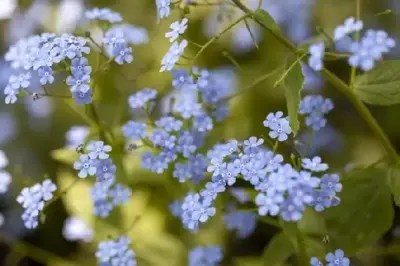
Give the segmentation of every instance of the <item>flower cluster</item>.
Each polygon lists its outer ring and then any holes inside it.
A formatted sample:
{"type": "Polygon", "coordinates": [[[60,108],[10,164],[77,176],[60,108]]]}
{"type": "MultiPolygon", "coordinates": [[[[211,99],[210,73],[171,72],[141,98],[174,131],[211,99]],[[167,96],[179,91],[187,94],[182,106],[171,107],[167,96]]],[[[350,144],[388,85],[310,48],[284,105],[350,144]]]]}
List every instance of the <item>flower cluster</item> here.
{"type": "Polygon", "coordinates": [[[358,42],[354,42],[351,47],[351,51],[353,54],[349,59],[349,64],[353,67],[359,67],[365,71],[371,70],[375,66],[375,62],[382,59],[383,55],[389,52],[393,48],[395,47],[395,43],[394,39],[390,38],[386,32],[382,30],[367,30],[362,38],[358,42]]]}
{"type": "MultiPolygon", "coordinates": [[[[344,254],[343,250],[339,249],[338,249],[334,252],[336,253],[328,253],[325,258],[326,262],[327,262],[326,266],[350,266],[350,262],[349,258],[345,257],[344,254]]],[[[326,265],[324,264],[315,257],[313,257],[312,259],[311,257],[310,264],[312,266],[322,266],[326,265]]]]}
{"type": "Polygon", "coordinates": [[[100,217],[107,217],[115,206],[118,206],[128,201],[131,195],[131,190],[124,186],[115,182],[116,167],[108,154],[112,149],[110,145],[106,145],[101,141],[91,141],[86,147],[87,153],[81,154],[79,160],[74,163],[74,169],[78,170],[78,177],[85,178],[88,176],[96,176],[96,182],[92,188],[91,195],[94,206],[94,214],[100,217]]]}
{"type": "Polygon", "coordinates": [[[16,103],[18,94],[23,90],[27,90],[31,95],[34,89],[30,89],[32,75],[38,77],[42,86],[53,83],[55,79],[53,75],[53,68],[59,67],[56,70],[61,72],[71,70],[71,75],[67,79],[67,85],[69,85],[73,96],[76,100],[78,104],[90,102],[91,89],[89,85],[91,68],[87,66],[87,61],[83,54],[90,54],[90,49],[87,45],[86,39],[82,37],[78,37],[68,34],[63,34],[60,36],[50,33],[42,33],[44,34],[34,36],[20,40],[15,44],[10,47],[5,56],[6,61],[10,62],[12,67],[20,71],[18,74],[10,76],[9,82],[4,91],[6,96],[5,103],[16,103]]]}
{"type": "MultiPolygon", "coordinates": [[[[211,130],[216,122],[222,121],[227,116],[227,103],[224,99],[228,93],[212,73],[206,70],[200,70],[194,67],[192,75],[182,70],[172,72],[174,76],[173,84],[177,88],[178,92],[167,115],[161,117],[157,120],[152,122],[151,126],[152,130],[148,131],[150,127],[145,123],[131,120],[122,126],[122,130],[125,137],[133,141],[141,140],[143,144],[160,152],[156,155],[151,152],[147,152],[142,155],[142,167],[150,170],[156,173],[162,173],[168,168],[170,163],[177,161],[173,174],[180,182],[184,182],[189,179],[195,182],[200,181],[207,166],[207,161],[205,156],[196,152],[202,145],[205,134],[211,130]]],[[[156,91],[148,88],[140,91],[132,95],[128,98],[128,103],[132,109],[143,108],[147,110],[150,104],[156,97],[156,91]]]]}
{"type": "Polygon", "coordinates": [[[107,241],[103,241],[99,243],[97,251],[95,255],[98,259],[100,261],[100,265],[120,266],[124,265],[129,266],[135,266],[136,264],[135,252],[129,247],[131,242],[128,237],[123,236],[114,241],[111,240],[107,241]]]}
{"type": "Polygon", "coordinates": [[[102,44],[107,56],[112,59],[118,64],[121,65],[125,63],[131,63],[133,60],[132,52],[132,48],[127,45],[132,44],[139,44],[147,42],[147,33],[131,25],[127,24],[115,24],[123,21],[123,20],[120,14],[111,10],[107,8],[97,9],[99,8],[95,8],[85,12],[85,17],[90,20],[99,21],[107,21],[113,25],[108,25],[103,37],[102,44]]]}
{"type": "MultiPolygon", "coordinates": [[[[328,170],[328,165],[322,162],[320,156],[311,159],[303,158],[302,165],[293,167],[292,165],[285,163],[282,155],[274,153],[263,146],[264,139],[253,136],[241,143],[236,140],[230,140],[223,144],[218,144],[208,151],[207,156],[209,164],[206,170],[212,174],[211,181],[206,183],[204,188],[198,193],[189,193],[181,203],[181,208],[178,207],[178,203],[171,206],[175,215],[180,217],[185,228],[195,232],[201,223],[206,222],[210,217],[215,215],[216,210],[213,204],[218,194],[224,192],[227,186],[233,186],[239,178],[249,182],[259,192],[255,199],[255,203],[258,207],[258,213],[262,216],[268,215],[275,216],[280,215],[284,221],[297,221],[301,219],[306,206],[312,206],[315,210],[320,211],[332,206],[336,206],[340,201],[336,194],[342,190],[339,176],[335,174],[325,174],[320,178],[316,177],[316,172],[322,172],[328,170]]],[[[267,116],[264,125],[270,128],[275,128],[276,124],[287,125],[288,122],[281,111],[267,116]]],[[[278,134],[272,134],[271,138],[278,138],[277,141],[282,141],[287,138],[287,132],[277,129],[278,134]]],[[[240,228],[241,225],[227,225],[231,228],[235,227],[240,228]]],[[[252,230],[242,233],[247,235],[252,230]]],[[[244,216],[243,219],[251,219],[244,216]]],[[[239,214],[235,214],[236,219],[239,214]]]]}
{"type": "Polygon", "coordinates": [[[320,41],[320,42],[310,45],[309,50],[310,56],[308,60],[308,65],[309,63],[310,68],[316,71],[320,71],[323,67],[323,60],[325,52],[325,46],[324,42],[320,41]]]}
{"type": "Polygon", "coordinates": [[[95,8],[85,11],[84,15],[86,19],[91,20],[95,20],[106,21],[110,23],[122,22],[123,19],[122,18],[120,14],[111,10],[107,8],[95,8]]]}
{"type": "Polygon", "coordinates": [[[220,247],[218,246],[200,246],[195,248],[194,248],[190,251],[189,258],[189,266],[217,266],[222,261],[223,257],[222,251],[220,247]]]}
{"type": "MultiPolygon", "coordinates": [[[[348,59],[349,66],[358,67],[365,71],[369,71],[375,66],[375,62],[382,59],[383,55],[389,52],[396,44],[394,39],[390,38],[386,32],[382,30],[373,30],[371,29],[367,30],[360,40],[352,40],[349,35],[356,32],[360,32],[363,28],[363,22],[359,20],[355,21],[354,17],[347,18],[343,25],[337,26],[334,32],[334,38],[336,49],[343,50],[348,50],[352,54],[348,59]]],[[[310,57],[308,62],[310,67],[316,71],[320,71],[323,67],[323,61],[325,46],[323,42],[311,45],[309,48],[310,57]]]]}
{"type": "Polygon", "coordinates": [[[300,104],[299,114],[306,115],[305,122],[306,126],[311,127],[314,131],[318,131],[326,125],[327,121],[324,116],[326,114],[332,110],[334,106],[332,101],[328,98],[325,98],[320,95],[308,95],[303,98],[300,104]]]}
{"type": "MultiPolygon", "coordinates": [[[[78,105],[87,104],[91,103],[92,99],[91,76],[92,69],[86,57],[91,51],[86,37],[75,36],[70,34],[62,34],[61,36],[51,33],[44,33],[19,40],[15,45],[11,45],[5,56],[6,61],[10,62],[12,68],[19,70],[15,74],[11,75],[8,83],[4,90],[6,104],[15,103],[21,92],[26,91],[31,95],[36,97],[45,96],[51,96],[46,87],[54,83],[56,79],[55,74],[67,74],[66,83],[69,87],[72,95],[78,105]],[[38,94],[34,84],[37,79],[45,91],[38,94]]],[[[130,63],[133,61],[132,50],[128,45],[146,43],[148,38],[147,33],[144,29],[138,28],[128,24],[114,24],[106,26],[109,28],[105,33],[102,44],[106,54],[118,64],[130,63]]],[[[122,22],[122,18],[120,14],[109,9],[105,8],[95,8],[85,12],[85,18],[91,21],[106,21],[110,23],[115,23],[122,22]]]]}
{"type": "Polygon", "coordinates": [[[180,21],[173,22],[170,26],[171,31],[166,33],[165,36],[172,44],[168,51],[163,58],[161,62],[161,67],[160,72],[169,71],[173,69],[175,65],[183,54],[185,49],[188,44],[188,41],[184,39],[179,42],[179,37],[184,33],[187,28],[188,19],[185,18],[180,21]]]}
{"type": "Polygon", "coordinates": [[[25,210],[22,215],[22,219],[26,228],[33,229],[37,227],[39,222],[39,215],[41,211],[43,211],[46,202],[50,201],[53,197],[53,193],[57,190],[56,186],[51,180],[47,179],[40,183],[36,184],[33,186],[28,188],[24,188],[21,192],[17,197],[17,202],[20,203],[25,210]]]}

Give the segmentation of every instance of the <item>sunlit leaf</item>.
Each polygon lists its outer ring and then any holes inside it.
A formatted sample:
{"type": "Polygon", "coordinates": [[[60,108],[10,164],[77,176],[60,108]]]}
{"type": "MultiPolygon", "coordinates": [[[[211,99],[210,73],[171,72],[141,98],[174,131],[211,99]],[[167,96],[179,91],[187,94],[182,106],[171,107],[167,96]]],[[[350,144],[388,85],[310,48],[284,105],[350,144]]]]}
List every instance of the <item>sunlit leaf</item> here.
{"type": "Polygon", "coordinates": [[[60,149],[58,149],[51,152],[51,157],[55,160],[62,163],[69,165],[72,165],[75,161],[79,159],[79,155],[74,149],[62,148],[60,149]]]}
{"type": "Polygon", "coordinates": [[[92,201],[90,197],[90,192],[91,184],[86,179],[82,179],[76,182],[77,177],[70,172],[64,171],[60,171],[57,176],[58,188],[59,191],[64,191],[68,188],[66,192],[62,197],[64,203],[68,212],[72,216],[76,216],[84,220],[89,226],[93,226],[94,222],[96,218],[93,214],[93,210],[92,201]],[[71,184],[75,184],[72,187],[71,184]]]}
{"type": "Polygon", "coordinates": [[[359,98],[363,101],[370,104],[377,105],[391,105],[400,103],[400,60],[390,60],[382,63],[378,65],[373,69],[359,76],[355,80],[354,87],[354,91],[359,98]]]}

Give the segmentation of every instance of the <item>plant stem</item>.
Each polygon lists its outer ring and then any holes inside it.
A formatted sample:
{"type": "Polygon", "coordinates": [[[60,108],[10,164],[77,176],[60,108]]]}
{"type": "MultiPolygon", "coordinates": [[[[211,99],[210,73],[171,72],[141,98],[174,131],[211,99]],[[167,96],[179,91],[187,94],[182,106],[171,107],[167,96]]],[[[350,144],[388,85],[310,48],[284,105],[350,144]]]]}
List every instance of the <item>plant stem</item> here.
{"type": "MultiPolygon", "coordinates": [[[[390,157],[391,161],[395,162],[399,161],[399,158],[395,149],[394,149],[385,133],[379,125],[366,106],[360,101],[347,84],[346,84],[330,71],[325,68],[321,70],[321,74],[338,90],[344,94],[355,108],[368,125],[377,138],[378,138],[385,149],[387,153],[390,157]]],[[[264,25],[263,24],[259,17],[252,16],[253,12],[238,0],[233,0],[231,1],[247,14],[251,16],[260,26],[267,30],[279,41],[288,49],[293,53],[296,54],[298,53],[297,47],[290,41],[281,34],[272,30],[264,25]]]]}
{"type": "MultiPolygon", "coordinates": [[[[354,90],[353,86],[356,76],[356,67],[352,67],[351,70],[349,85],[350,89],[354,90]]],[[[356,2],[356,20],[359,20],[361,15],[360,16],[361,10],[361,0],[355,0],[356,2]]],[[[355,41],[358,42],[360,35],[359,31],[356,31],[355,36],[355,41]]]]}
{"type": "Polygon", "coordinates": [[[194,57],[193,59],[193,63],[195,62],[197,58],[201,55],[203,51],[215,41],[219,39],[221,36],[232,28],[239,23],[252,15],[251,10],[250,11],[249,9],[250,13],[246,13],[245,15],[241,17],[233,23],[231,24],[225,29],[220,33],[212,38],[205,44],[202,47],[194,57]]]}

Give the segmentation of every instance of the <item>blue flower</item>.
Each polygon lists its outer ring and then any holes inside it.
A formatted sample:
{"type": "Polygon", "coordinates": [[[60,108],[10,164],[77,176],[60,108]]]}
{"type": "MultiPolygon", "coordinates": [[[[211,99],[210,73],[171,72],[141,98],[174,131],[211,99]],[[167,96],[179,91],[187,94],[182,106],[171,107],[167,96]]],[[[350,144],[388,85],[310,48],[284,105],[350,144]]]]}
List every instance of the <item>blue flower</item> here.
{"type": "Polygon", "coordinates": [[[134,94],[130,96],[129,95],[128,102],[129,104],[132,109],[135,108],[143,108],[147,102],[148,102],[155,99],[158,92],[153,89],[145,88],[134,94]]]}
{"type": "Polygon", "coordinates": [[[200,132],[204,132],[211,131],[213,127],[213,123],[212,118],[209,117],[206,112],[202,112],[200,113],[195,115],[193,122],[193,129],[198,131],[200,132]]]}
{"type": "Polygon", "coordinates": [[[325,171],[329,168],[328,164],[324,163],[322,163],[322,161],[321,157],[317,156],[315,156],[315,157],[311,159],[307,158],[303,158],[302,161],[302,167],[305,169],[307,169],[314,172],[321,172],[325,171]]]}
{"type": "Polygon", "coordinates": [[[357,32],[361,31],[363,27],[363,22],[360,20],[355,20],[355,18],[354,17],[350,17],[346,19],[343,25],[340,25],[335,28],[334,33],[334,40],[337,41],[341,40],[342,39],[346,36],[350,34],[350,33],[357,32]]]}
{"type": "Polygon", "coordinates": [[[68,76],[66,80],[67,85],[71,86],[71,92],[80,92],[85,93],[89,91],[90,89],[89,82],[90,84],[90,76],[86,74],[84,75],[80,74],[82,75],[72,76],[68,76]]]}
{"type": "Polygon", "coordinates": [[[146,134],[146,131],[147,125],[144,123],[132,121],[128,121],[125,125],[122,126],[122,130],[125,137],[130,139],[133,140],[138,140],[144,138],[146,134]]]}
{"type": "Polygon", "coordinates": [[[113,178],[116,171],[116,165],[113,163],[111,159],[106,159],[102,160],[97,160],[96,168],[97,168],[96,172],[97,180],[99,181],[103,181],[108,180],[113,178]]]}
{"type": "Polygon", "coordinates": [[[127,63],[131,63],[133,60],[132,52],[132,48],[131,47],[127,47],[125,43],[117,42],[113,49],[113,54],[115,57],[115,62],[120,65],[121,65],[125,62],[127,63]]]}
{"type": "Polygon", "coordinates": [[[123,20],[120,14],[107,8],[92,8],[94,9],[86,10],[84,14],[87,19],[92,20],[102,20],[107,21],[111,23],[122,22],[123,20]]]}
{"type": "Polygon", "coordinates": [[[33,229],[37,227],[39,223],[39,216],[40,212],[44,209],[45,203],[53,198],[53,194],[57,189],[56,185],[50,180],[46,178],[41,184],[39,183],[31,187],[23,189],[16,199],[18,203],[20,203],[25,210],[21,217],[24,222],[25,227],[29,229],[33,229]]]}
{"type": "Polygon", "coordinates": [[[278,124],[279,120],[283,118],[283,112],[279,111],[275,113],[269,113],[266,118],[263,122],[263,124],[264,126],[269,128],[273,125],[278,124]]]}
{"type": "Polygon", "coordinates": [[[346,256],[345,258],[343,250],[339,249],[337,249],[334,254],[332,253],[328,253],[325,258],[328,263],[327,266],[348,266],[350,265],[350,261],[346,256]]]}
{"type": "Polygon", "coordinates": [[[79,105],[90,104],[92,101],[92,92],[90,89],[86,92],[76,91],[72,92],[72,95],[75,100],[76,104],[79,105]]]}
{"type": "Polygon", "coordinates": [[[88,64],[88,60],[84,57],[79,57],[81,58],[74,58],[71,62],[71,71],[74,77],[75,76],[81,76],[88,75],[91,73],[92,69],[88,64]]]}
{"type": "Polygon", "coordinates": [[[109,154],[106,154],[110,152],[111,152],[112,148],[110,145],[105,145],[103,141],[91,141],[87,146],[87,148],[88,154],[91,159],[97,159],[97,158],[101,160],[109,158],[109,154]]]}
{"type": "Polygon", "coordinates": [[[115,206],[121,205],[123,203],[128,202],[131,195],[131,191],[130,188],[124,187],[124,186],[120,184],[116,184],[109,192],[110,197],[113,198],[113,201],[112,201],[115,206]]]}
{"type": "Polygon", "coordinates": [[[313,266],[325,266],[322,264],[323,263],[319,261],[318,258],[314,257],[313,256],[310,260],[310,265],[313,266]]]}
{"type": "Polygon", "coordinates": [[[21,73],[17,75],[19,76],[11,75],[8,82],[11,88],[13,89],[28,88],[30,84],[31,73],[29,72],[25,73],[21,73]]]}
{"type": "Polygon", "coordinates": [[[95,255],[99,260],[101,266],[103,262],[107,265],[116,266],[120,266],[124,265],[129,266],[136,266],[136,262],[135,253],[130,247],[131,242],[129,238],[125,236],[122,236],[117,239],[113,241],[111,240],[107,241],[103,241],[99,243],[98,248],[95,255]]]}
{"type": "Polygon", "coordinates": [[[76,161],[73,166],[75,170],[79,170],[78,176],[81,178],[85,178],[89,175],[93,176],[94,175],[95,175],[97,170],[96,165],[96,160],[91,159],[88,155],[84,154],[83,153],[80,157],[79,161],[76,161]]]}
{"type": "Polygon", "coordinates": [[[278,215],[280,211],[280,206],[284,199],[283,194],[271,192],[266,194],[264,193],[260,193],[256,196],[255,201],[255,202],[258,207],[258,214],[261,216],[265,216],[269,214],[269,215],[274,216],[278,215]]]}
{"type": "Polygon", "coordinates": [[[391,38],[388,35],[385,31],[379,30],[378,31],[372,30],[368,30],[364,35],[359,41],[352,44],[351,51],[353,55],[349,57],[348,62],[350,66],[355,67],[360,67],[362,70],[367,71],[371,70],[375,65],[375,61],[382,59],[382,56],[390,51],[390,49],[394,48],[396,45],[395,41],[391,38]]]}
{"type": "Polygon", "coordinates": [[[321,181],[321,189],[323,190],[331,196],[335,196],[337,192],[341,192],[342,188],[342,184],[340,183],[340,179],[339,175],[335,174],[326,174],[322,176],[321,181]]]}
{"type": "Polygon", "coordinates": [[[153,145],[162,147],[167,149],[171,149],[174,148],[176,140],[176,137],[173,135],[169,135],[165,130],[161,129],[154,129],[152,132],[152,133],[149,138],[149,139],[153,144],[153,145]]]}
{"type": "Polygon", "coordinates": [[[181,205],[182,207],[182,202],[180,200],[177,200],[173,201],[170,205],[169,203],[169,208],[173,216],[178,217],[182,215],[182,210],[181,205]]]}
{"type": "Polygon", "coordinates": [[[310,56],[308,60],[308,64],[310,67],[311,68],[316,71],[320,71],[323,67],[323,61],[325,46],[324,41],[323,43],[322,41],[315,44],[310,45],[309,50],[310,56]]]}
{"type": "Polygon", "coordinates": [[[175,65],[183,54],[183,53],[185,49],[188,44],[188,40],[182,40],[180,43],[177,41],[172,44],[168,51],[162,59],[161,64],[160,72],[169,71],[173,69],[175,65]]]}
{"type": "Polygon", "coordinates": [[[165,131],[170,132],[176,131],[177,132],[182,128],[183,122],[180,120],[173,118],[175,117],[170,116],[166,116],[161,118],[155,122],[156,126],[164,129],[165,131]]]}
{"type": "Polygon", "coordinates": [[[169,0],[156,0],[157,12],[158,16],[160,19],[168,17],[170,13],[170,7],[171,1],[169,0]]]}
{"type": "Polygon", "coordinates": [[[230,230],[237,230],[237,235],[241,238],[245,238],[252,234],[254,231],[256,226],[257,218],[256,214],[255,214],[251,212],[232,212],[234,213],[226,214],[224,217],[224,223],[226,227],[230,230]]]}
{"type": "Polygon", "coordinates": [[[264,140],[261,138],[259,139],[253,136],[246,140],[244,142],[244,147],[245,145],[244,152],[247,154],[257,153],[259,150],[259,148],[258,147],[264,143],[264,140]]]}
{"type": "Polygon", "coordinates": [[[295,222],[299,221],[302,217],[305,209],[304,205],[300,205],[295,203],[293,198],[289,197],[290,198],[285,199],[281,206],[281,216],[284,221],[293,221],[295,222]]]}
{"type": "Polygon", "coordinates": [[[320,95],[307,95],[301,100],[300,106],[299,113],[305,115],[303,114],[307,114],[305,122],[306,125],[316,131],[320,130],[322,128],[326,125],[326,120],[323,115],[329,112],[334,108],[333,102],[330,99],[321,97],[320,95]]]}
{"type": "Polygon", "coordinates": [[[170,42],[174,42],[180,35],[184,33],[187,28],[187,24],[188,20],[187,18],[183,18],[181,21],[177,21],[172,23],[170,26],[171,31],[166,33],[165,32],[165,37],[169,39],[170,42]]]}
{"type": "Polygon", "coordinates": [[[172,85],[175,89],[179,89],[186,88],[196,89],[196,85],[194,83],[193,77],[190,75],[189,74],[186,70],[182,69],[176,70],[174,69],[170,72],[173,77],[172,85]]]}
{"type": "Polygon", "coordinates": [[[214,216],[216,212],[216,210],[215,208],[211,206],[211,201],[207,199],[205,201],[204,199],[201,203],[197,203],[191,213],[192,220],[198,220],[198,221],[203,223],[207,221],[209,218],[210,217],[214,216]]]}
{"type": "Polygon", "coordinates": [[[38,75],[40,78],[40,82],[43,86],[44,85],[48,83],[48,84],[52,84],[54,82],[54,78],[52,74],[52,68],[47,66],[45,66],[38,69],[38,75]]]}
{"type": "Polygon", "coordinates": [[[221,169],[220,174],[224,180],[225,180],[227,185],[231,186],[236,182],[236,178],[239,174],[240,173],[240,169],[236,164],[232,163],[228,163],[225,167],[221,169]]]}
{"type": "Polygon", "coordinates": [[[277,124],[272,124],[270,128],[272,130],[269,132],[269,136],[274,139],[276,139],[281,142],[282,142],[288,139],[288,135],[292,132],[291,128],[287,119],[280,119],[277,124]]]}
{"type": "Polygon", "coordinates": [[[223,259],[222,250],[219,246],[200,246],[191,250],[189,254],[189,266],[217,266],[222,260],[223,259]]]}

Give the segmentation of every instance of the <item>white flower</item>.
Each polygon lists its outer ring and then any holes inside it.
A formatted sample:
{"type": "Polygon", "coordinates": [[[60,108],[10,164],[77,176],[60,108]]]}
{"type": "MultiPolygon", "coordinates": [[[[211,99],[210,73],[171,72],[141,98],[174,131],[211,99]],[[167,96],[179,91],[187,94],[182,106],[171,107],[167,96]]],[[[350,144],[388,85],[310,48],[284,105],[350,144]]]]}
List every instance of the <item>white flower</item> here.
{"type": "Polygon", "coordinates": [[[173,22],[170,26],[170,29],[172,29],[172,31],[166,33],[165,36],[167,39],[168,37],[171,43],[175,41],[179,36],[180,35],[184,33],[187,28],[187,24],[188,20],[189,19],[185,18],[180,21],[173,22]]]}
{"type": "Polygon", "coordinates": [[[85,242],[89,242],[93,239],[94,233],[92,229],[81,219],[77,217],[70,217],[65,220],[63,230],[63,234],[64,238],[70,241],[72,241],[81,240],[85,242]]]}
{"type": "Polygon", "coordinates": [[[179,43],[178,41],[174,42],[170,48],[167,53],[163,58],[161,62],[161,67],[160,72],[168,71],[172,70],[184,51],[184,50],[188,44],[187,40],[183,40],[179,43]]]}
{"type": "Polygon", "coordinates": [[[7,166],[9,162],[8,163],[8,159],[3,151],[0,150],[0,168],[3,168],[7,166]]]}
{"type": "Polygon", "coordinates": [[[11,176],[8,172],[4,171],[0,171],[0,194],[2,194],[8,191],[9,187],[9,185],[11,182],[11,176]]]}

